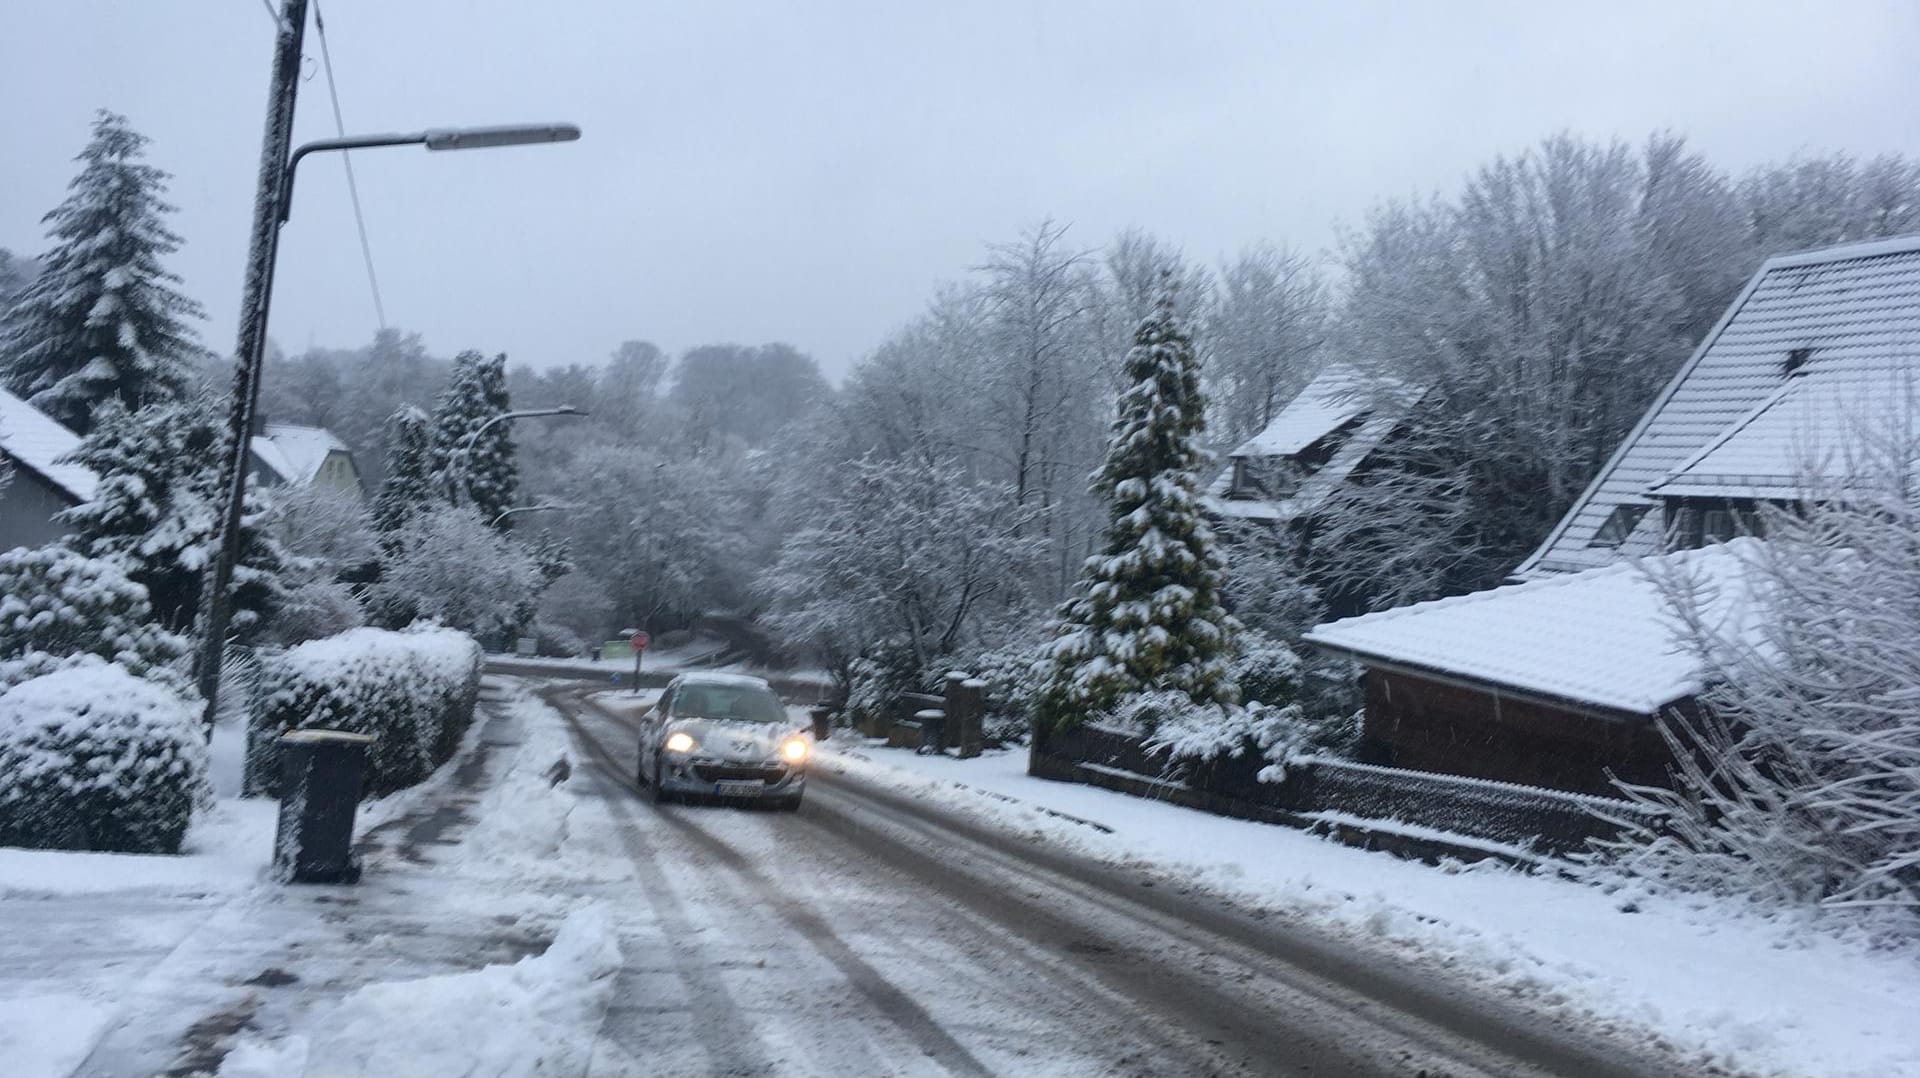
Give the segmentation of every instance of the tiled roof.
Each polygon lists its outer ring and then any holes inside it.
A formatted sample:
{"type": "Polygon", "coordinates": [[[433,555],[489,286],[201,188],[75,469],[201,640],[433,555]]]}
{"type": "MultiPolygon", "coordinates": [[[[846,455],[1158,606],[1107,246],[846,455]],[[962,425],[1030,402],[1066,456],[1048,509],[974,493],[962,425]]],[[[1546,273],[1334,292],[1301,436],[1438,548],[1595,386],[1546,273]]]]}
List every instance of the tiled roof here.
{"type": "Polygon", "coordinates": [[[80,444],[80,437],[24,400],[4,390],[0,390],[0,451],[17,464],[32,471],[79,503],[92,500],[99,480],[95,473],[81,465],[58,462],[80,444]]]}
{"type": "Polygon", "coordinates": [[[1845,432],[1835,428],[1846,412],[1832,406],[1862,386],[1920,375],[1920,235],[1772,258],[1762,267],[1549,538],[1516,571],[1523,578],[1577,570],[1656,550],[1662,520],[1649,512],[1626,542],[1617,548],[1592,546],[1595,534],[1617,506],[1646,503],[1655,486],[1671,479],[1654,494],[1751,491],[1747,477],[1780,476],[1783,463],[1811,444],[1834,445],[1845,432]],[[1790,353],[1810,349],[1796,375],[1810,388],[1785,392],[1790,353]]]}
{"type": "Polygon", "coordinates": [[[1644,715],[1701,690],[1702,670],[1697,657],[1681,642],[1662,581],[1697,583],[1706,618],[1726,629],[1737,628],[1750,606],[1744,570],[1758,550],[1758,539],[1737,539],[1724,544],[1657,557],[1618,562],[1613,565],[1344,619],[1315,627],[1303,639],[1329,649],[1615,711],[1644,715]]]}

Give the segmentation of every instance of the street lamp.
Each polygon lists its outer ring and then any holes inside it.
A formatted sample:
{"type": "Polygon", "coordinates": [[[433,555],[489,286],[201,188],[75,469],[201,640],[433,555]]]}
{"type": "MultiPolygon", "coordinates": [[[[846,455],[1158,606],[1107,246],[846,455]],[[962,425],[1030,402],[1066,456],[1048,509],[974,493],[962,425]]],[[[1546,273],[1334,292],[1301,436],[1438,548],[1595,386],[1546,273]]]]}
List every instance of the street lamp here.
{"type": "Polygon", "coordinates": [[[447,475],[448,499],[457,506],[464,497],[470,497],[467,462],[479,436],[496,423],[526,418],[553,416],[571,416],[584,417],[590,414],[569,404],[551,407],[508,411],[490,418],[465,437],[448,460],[447,475]],[[459,486],[454,485],[457,477],[459,486]]]}
{"type": "Polygon", "coordinates": [[[500,522],[516,514],[527,513],[569,511],[580,508],[576,505],[559,503],[542,503],[533,505],[514,507],[504,510],[492,520],[490,526],[497,528],[500,522]]]}
{"type": "Polygon", "coordinates": [[[305,155],[316,152],[388,145],[422,144],[435,151],[577,140],[580,129],[569,124],[433,129],[413,135],[384,135],[322,140],[292,150],[292,129],[298,89],[308,0],[283,0],[276,21],[276,39],[239,324],[234,377],[213,560],[203,583],[195,680],[206,704],[205,719],[210,734],[214,721],[229,618],[228,593],[238,555],[251,432],[257,408],[270,299],[280,230],[288,215],[293,170],[305,155]]]}
{"type": "Polygon", "coordinates": [[[580,128],[571,124],[557,123],[432,129],[410,134],[383,134],[324,139],[306,143],[293,150],[286,164],[279,207],[278,221],[283,224],[289,219],[295,170],[302,159],[312,153],[402,145],[424,145],[430,151],[492,148],[519,145],[574,141],[580,137],[580,128]]]}

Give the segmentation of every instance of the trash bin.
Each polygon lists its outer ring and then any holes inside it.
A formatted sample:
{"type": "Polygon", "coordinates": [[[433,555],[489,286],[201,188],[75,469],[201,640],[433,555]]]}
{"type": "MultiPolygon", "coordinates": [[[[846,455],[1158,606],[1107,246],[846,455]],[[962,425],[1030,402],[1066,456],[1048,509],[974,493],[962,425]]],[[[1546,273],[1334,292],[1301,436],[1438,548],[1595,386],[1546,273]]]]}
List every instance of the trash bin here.
{"type": "Polygon", "coordinates": [[[920,742],[917,752],[924,754],[931,754],[943,751],[945,743],[946,712],[938,709],[928,709],[915,713],[914,720],[920,728],[920,742]]]}
{"type": "Polygon", "coordinates": [[[282,791],[274,855],[274,875],[281,882],[314,883],[354,883],[359,879],[360,864],[352,849],[354,820],[360,797],[368,747],[376,740],[372,736],[341,731],[312,729],[292,731],[278,739],[282,772],[282,791]]]}
{"type": "Polygon", "coordinates": [[[820,743],[828,740],[831,734],[832,707],[826,705],[816,705],[808,709],[815,740],[820,743]]]}

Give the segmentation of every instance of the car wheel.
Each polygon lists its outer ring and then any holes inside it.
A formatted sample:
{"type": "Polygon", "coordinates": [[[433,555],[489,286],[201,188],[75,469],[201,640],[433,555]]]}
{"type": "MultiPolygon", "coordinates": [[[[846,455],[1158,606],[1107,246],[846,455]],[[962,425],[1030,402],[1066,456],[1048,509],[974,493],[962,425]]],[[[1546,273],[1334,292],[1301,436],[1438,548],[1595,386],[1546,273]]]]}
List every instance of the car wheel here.
{"type": "Polygon", "coordinates": [[[648,784],[651,799],[654,804],[661,804],[673,799],[664,787],[661,762],[656,758],[651,778],[648,784]]]}
{"type": "Polygon", "coordinates": [[[781,812],[797,812],[801,805],[803,795],[795,794],[779,799],[775,804],[776,809],[781,812]]]}

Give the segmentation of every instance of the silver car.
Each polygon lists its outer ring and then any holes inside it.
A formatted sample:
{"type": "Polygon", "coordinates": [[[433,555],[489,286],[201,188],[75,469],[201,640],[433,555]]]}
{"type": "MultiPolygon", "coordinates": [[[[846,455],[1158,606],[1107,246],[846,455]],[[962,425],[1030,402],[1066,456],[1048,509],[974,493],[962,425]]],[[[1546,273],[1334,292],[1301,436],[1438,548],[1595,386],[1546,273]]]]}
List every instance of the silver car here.
{"type": "Polygon", "coordinates": [[[675,678],[640,722],[638,779],[657,802],[692,795],[767,800],[782,810],[795,811],[801,803],[812,744],[801,724],[790,719],[783,704],[763,679],[739,675],[690,673],[675,678]]]}

